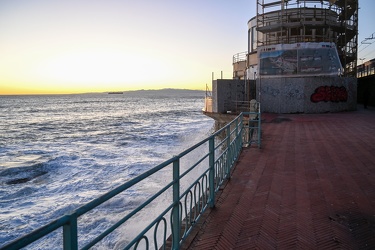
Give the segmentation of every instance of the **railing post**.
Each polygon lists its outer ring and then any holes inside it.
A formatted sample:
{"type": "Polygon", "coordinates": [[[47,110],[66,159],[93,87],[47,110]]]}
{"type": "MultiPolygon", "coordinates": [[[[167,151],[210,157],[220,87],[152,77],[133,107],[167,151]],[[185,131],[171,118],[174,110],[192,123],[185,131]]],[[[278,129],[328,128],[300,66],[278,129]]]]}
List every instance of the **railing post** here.
{"type": "Polygon", "coordinates": [[[258,121],[258,147],[260,150],[261,146],[261,113],[260,108],[259,106],[258,121]]]}
{"type": "Polygon", "coordinates": [[[243,125],[242,124],[241,122],[242,118],[242,112],[238,119],[236,119],[236,131],[235,135],[236,133],[235,144],[235,157],[233,158],[237,159],[240,148],[239,143],[241,142],[239,138],[241,138],[241,136],[239,136],[239,124],[243,125]]]}
{"type": "Polygon", "coordinates": [[[238,130],[238,125],[239,121],[237,121],[241,118],[237,118],[235,121],[235,126],[236,124],[235,131],[236,136],[237,138],[238,130]]]}
{"type": "Polygon", "coordinates": [[[241,142],[240,144],[241,148],[242,148],[244,141],[245,138],[243,136],[244,130],[245,132],[244,125],[244,120],[245,118],[243,114],[242,113],[241,126],[241,142]]]}
{"type": "Polygon", "coordinates": [[[66,250],[77,250],[78,248],[78,243],[77,224],[77,217],[75,213],[69,215],[69,222],[63,226],[63,249],[66,250]]]}
{"type": "Polygon", "coordinates": [[[214,136],[211,136],[209,139],[209,198],[210,196],[209,204],[211,208],[215,207],[215,153],[214,136]]]}
{"type": "Polygon", "coordinates": [[[172,218],[173,223],[172,224],[172,245],[173,249],[179,249],[180,233],[180,228],[181,224],[180,217],[180,207],[179,203],[180,189],[180,171],[179,158],[177,158],[177,159],[173,161],[173,205],[174,203],[172,218]]]}
{"type": "Polygon", "coordinates": [[[227,125],[226,134],[227,132],[227,158],[225,172],[225,177],[229,179],[230,167],[232,160],[231,143],[231,132],[230,125],[227,125]]]}
{"type": "Polygon", "coordinates": [[[242,112],[240,118],[240,123],[239,128],[240,126],[240,131],[238,135],[237,133],[237,150],[238,150],[237,154],[239,154],[239,151],[241,151],[243,143],[243,119],[244,117],[242,112]]]}
{"type": "Polygon", "coordinates": [[[251,115],[250,113],[249,116],[249,117],[247,125],[247,142],[251,147],[251,138],[252,140],[251,135],[251,129],[250,127],[252,126],[251,115]]]}

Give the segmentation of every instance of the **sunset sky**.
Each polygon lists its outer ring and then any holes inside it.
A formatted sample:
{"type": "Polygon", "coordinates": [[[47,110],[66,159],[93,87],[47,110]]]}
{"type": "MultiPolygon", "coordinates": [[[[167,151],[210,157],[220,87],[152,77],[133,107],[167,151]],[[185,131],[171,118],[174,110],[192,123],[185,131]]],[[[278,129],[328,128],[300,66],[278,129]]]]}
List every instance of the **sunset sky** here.
{"type": "MultiPolygon", "coordinates": [[[[247,21],[256,14],[256,0],[138,0],[0,0],[0,94],[38,94],[99,92],[144,89],[176,88],[205,89],[206,84],[211,85],[211,73],[215,72],[215,78],[220,76],[221,70],[226,78],[232,78],[232,55],[247,50],[247,21]]],[[[375,7],[375,0],[360,0],[360,12],[359,43],[374,33],[372,11],[375,7]]],[[[375,46],[360,45],[358,58],[371,59],[375,57],[375,46]]]]}

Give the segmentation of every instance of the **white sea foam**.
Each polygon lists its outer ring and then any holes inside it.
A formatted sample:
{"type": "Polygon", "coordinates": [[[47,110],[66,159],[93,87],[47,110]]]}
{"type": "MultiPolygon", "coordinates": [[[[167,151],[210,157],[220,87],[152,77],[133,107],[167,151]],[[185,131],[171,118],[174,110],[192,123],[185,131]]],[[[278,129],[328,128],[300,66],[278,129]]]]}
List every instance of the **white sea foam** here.
{"type": "MultiPolygon", "coordinates": [[[[0,246],[53,220],[114,188],[184,150],[207,136],[211,131],[214,122],[200,113],[203,95],[158,94],[144,91],[121,95],[91,94],[86,95],[28,96],[0,97],[0,246]]],[[[125,194],[104,204],[94,211],[95,220],[88,216],[82,219],[84,223],[79,232],[92,236],[115,221],[144,200],[148,193],[164,184],[164,180],[170,177],[168,173],[161,171],[166,177],[156,177],[154,182],[149,182],[127,190],[125,194]]],[[[47,249],[57,242],[45,239],[33,246],[47,249]]],[[[103,241],[105,247],[116,247],[113,242],[116,236],[116,232],[103,241]]]]}

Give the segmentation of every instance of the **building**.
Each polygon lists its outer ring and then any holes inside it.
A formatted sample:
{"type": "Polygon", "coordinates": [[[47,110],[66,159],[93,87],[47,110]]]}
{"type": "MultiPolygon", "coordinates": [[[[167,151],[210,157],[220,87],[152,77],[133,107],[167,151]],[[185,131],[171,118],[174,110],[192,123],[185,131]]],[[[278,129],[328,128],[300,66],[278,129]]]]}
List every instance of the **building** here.
{"type": "Polygon", "coordinates": [[[316,113],[355,110],[357,101],[357,71],[358,23],[358,0],[284,0],[280,1],[268,0],[257,0],[257,14],[248,21],[248,45],[247,52],[242,52],[233,56],[233,79],[221,80],[215,80],[212,84],[212,113],[233,113],[243,111],[240,107],[246,107],[250,100],[254,98],[261,103],[262,111],[278,113],[316,113]]]}
{"type": "Polygon", "coordinates": [[[359,103],[363,104],[366,109],[368,105],[374,107],[375,105],[375,59],[371,59],[371,60],[365,62],[360,65],[357,66],[358,91],[358,103],[359,103]]]}

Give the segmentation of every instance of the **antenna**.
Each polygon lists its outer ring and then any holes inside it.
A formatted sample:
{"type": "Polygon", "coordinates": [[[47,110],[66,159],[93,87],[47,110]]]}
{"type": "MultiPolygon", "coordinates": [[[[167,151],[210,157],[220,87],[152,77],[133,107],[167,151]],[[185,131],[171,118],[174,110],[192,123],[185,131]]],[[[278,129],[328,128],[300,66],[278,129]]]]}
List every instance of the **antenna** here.
{"type": "Polygon", "coordinates": [[[371,37],[366,38],[360,43],[363,44],[372,44],[372,42],[368,42],[366,41],[375,39],[374,36],[375,33],[371,34],[371,37]]]}

